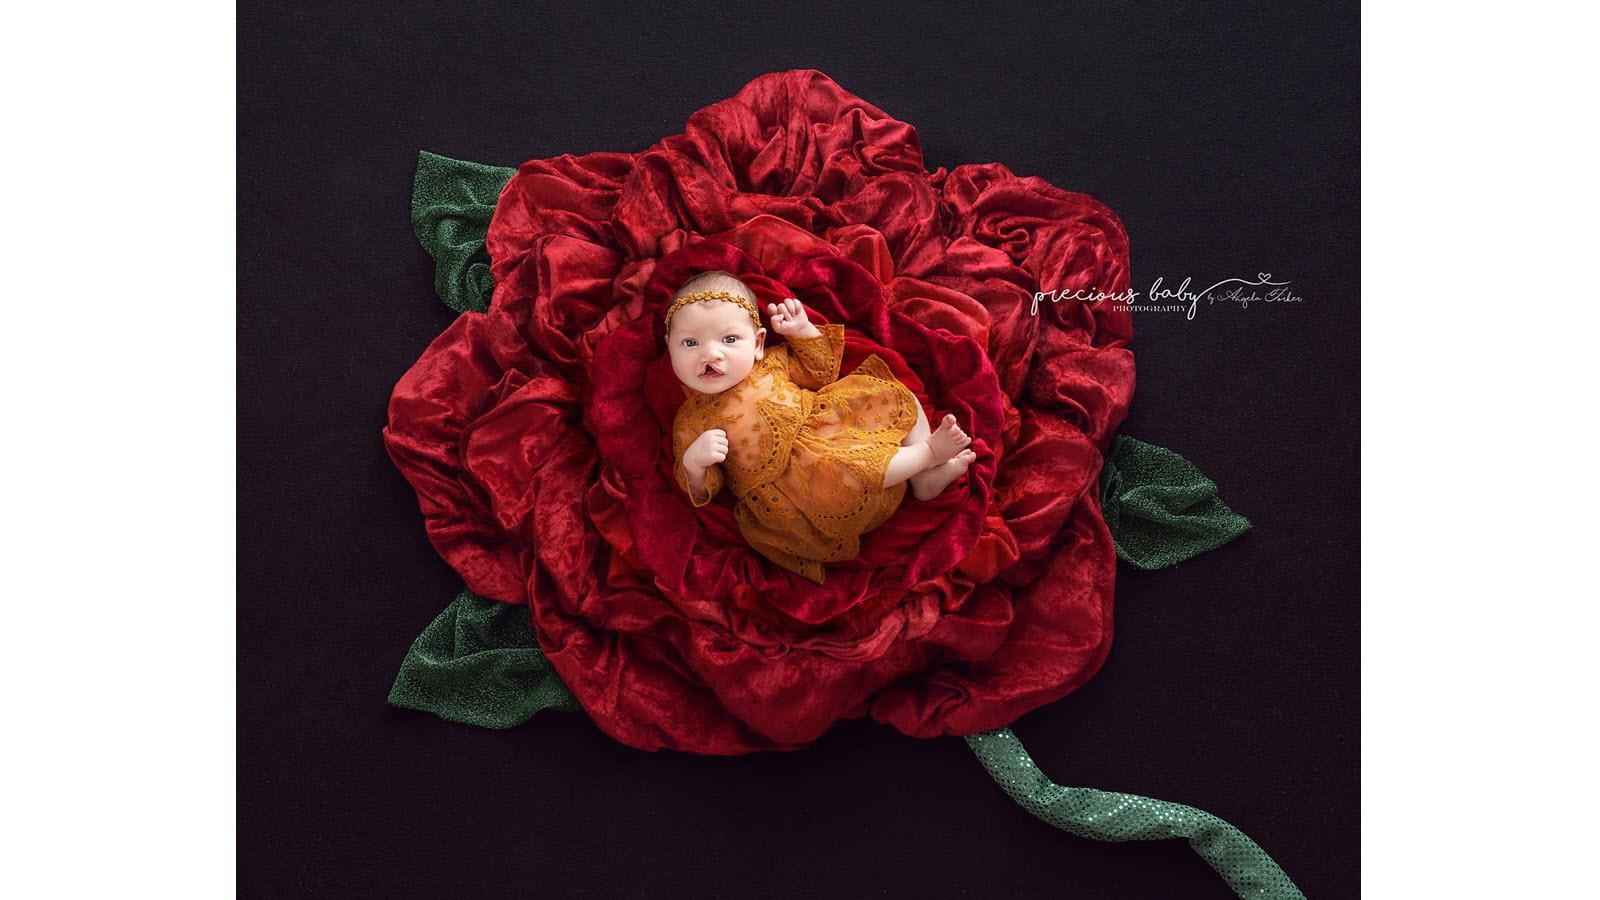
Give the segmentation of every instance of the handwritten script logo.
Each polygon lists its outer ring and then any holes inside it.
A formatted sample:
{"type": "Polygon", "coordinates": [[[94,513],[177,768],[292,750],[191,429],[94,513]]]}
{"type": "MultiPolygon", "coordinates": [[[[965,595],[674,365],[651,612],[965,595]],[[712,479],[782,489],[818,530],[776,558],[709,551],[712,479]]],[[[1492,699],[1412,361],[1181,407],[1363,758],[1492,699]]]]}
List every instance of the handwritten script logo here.
{"type": "Polygon", "coordinates": [[[1256,281],[1239,278],[1225,279],[1198,291],[1190,290],[1192,279],[1186,278],[1175,288],[1163,287],[1164,277],[1159,277],[1152,283],[1145,303],[1139,303],[1139,292],[1131,289],[1122,292],[1109,294],[1098,290],[1044,291],[1034,293],[1030,315],[1037,315],[1039,304],[1045,300],[1054,303],[1064,300],[1077,300],[1089,303],[1111,300],[1129,304],[1130,311],[1162,312],[1182,312],[1192,321],[1202,298],[1209,306],[1219,302],[1231,302],[1246,310],[1253,303],[1303,303],[1304,298],[1287,289],[1288,281],[1273,281],[1270,273],[1258,273],[1256,281]],[[1257,287],[1268,288],[1260,293],[1249,289],[1257,287]]]}

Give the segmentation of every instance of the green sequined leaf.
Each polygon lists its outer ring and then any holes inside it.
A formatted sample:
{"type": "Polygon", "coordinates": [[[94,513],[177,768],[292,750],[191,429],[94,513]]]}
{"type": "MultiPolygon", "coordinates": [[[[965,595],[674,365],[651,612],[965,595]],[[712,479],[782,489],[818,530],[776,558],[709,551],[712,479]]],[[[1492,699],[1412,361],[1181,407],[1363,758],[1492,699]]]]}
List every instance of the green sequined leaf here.
{"type": "Polygon", "coordinates": [[[520,724],[544,709],[581,710],[580,705],[539,648],[527,607],[502,603],[463,590],[415,641],[403,662],[387,701],[396,707],[426,711],[451,721],[492,728],[507,728],[520,724]]]}
{"type": "Polygon", "coordinates": [[[1233,512],[1218,496],[1217,486],[1186,459],[1170,450],[1119,434],[1115,436],[1106,454],[1100,476],[1102,513],[1111,531],[1119,558],[1141,569],[1162,569],[1230,542],[1252,526],[1247,519],[1233,512]]]}
{"type": "Polygon", "coordinates": [[[1215,815],[1190,806],[1125,793],[1058,785],[1044,775],[1015,734],[1007,726],[964,737],[993,780],[1023,809],[1053,827],[1084,838],[1108,842],[1183,838],[1229,885],[1238,897],[1254,900],[1305,900],[1304,895],[1276,862],[1263,849],[1241,831],[1215,815]]]}
{"type": "Polygon", "coordinates": [[[412,205],[412,225],[417,238],[436,263],[435,286],[443,302],[456,312],[488,310],[493,287],[484,241],[500,192],[517,170],[457,160],[421,150],[415,176],[412,205]]]}

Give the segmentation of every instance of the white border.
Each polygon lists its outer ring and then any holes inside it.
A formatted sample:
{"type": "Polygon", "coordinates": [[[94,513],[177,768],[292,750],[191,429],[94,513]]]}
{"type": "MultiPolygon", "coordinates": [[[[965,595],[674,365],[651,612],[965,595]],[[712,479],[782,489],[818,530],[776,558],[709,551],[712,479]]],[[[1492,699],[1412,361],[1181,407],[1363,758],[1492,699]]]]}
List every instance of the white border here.
{"type": "Polygon", "coordinates": [[[1547,897],[1593,893],[1585,809],[1593,796],[1593,747],[1596,575],[1590,567],[1596,504],[1592,430],[1595,351],[1593,217],[1596,207],[1592,87],[1594,21],[1579,5],[1545,3],[1417,5],[1363,4],[1362,453],[1363,884],[1369,897],[1547,897]]]}
{"type": "Polygon", "coordinates": [[[4,550],[5,644],[0,663],[7,703],[0,804],[4,833],[2,889],[8,897],[118,895],[156,887],[164,897],[231,897],[235,879],[235,12],[231,3],[156,4],[26,4],[8,12],[0,47],[8,135],[0,167],[7,175],[1,241],[7,255],[0,384],[5,386],[4,550]]]}

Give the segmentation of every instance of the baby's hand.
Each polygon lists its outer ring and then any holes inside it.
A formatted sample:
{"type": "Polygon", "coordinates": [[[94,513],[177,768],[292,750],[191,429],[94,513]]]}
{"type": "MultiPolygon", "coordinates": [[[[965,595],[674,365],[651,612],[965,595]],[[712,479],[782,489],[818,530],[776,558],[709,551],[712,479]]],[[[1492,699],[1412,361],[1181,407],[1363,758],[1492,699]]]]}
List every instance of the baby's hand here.
{"type": "Polygon", "coordinates": [[[686,470],[702,470],[725,460],[728,453],[728,441],[726,433],[723,429],[709,429],[701,434],[685,451],[683,463],[686,470]]]}
{"type": "Polygon", "coordinates": [[[787,298],[780,304],[769,304],[769,320],[774,331],[781,335],[790,336],[799,335],[803,336],[811,334],[815,330],[809,321],[805,308],[797,298],[787,298]]]}

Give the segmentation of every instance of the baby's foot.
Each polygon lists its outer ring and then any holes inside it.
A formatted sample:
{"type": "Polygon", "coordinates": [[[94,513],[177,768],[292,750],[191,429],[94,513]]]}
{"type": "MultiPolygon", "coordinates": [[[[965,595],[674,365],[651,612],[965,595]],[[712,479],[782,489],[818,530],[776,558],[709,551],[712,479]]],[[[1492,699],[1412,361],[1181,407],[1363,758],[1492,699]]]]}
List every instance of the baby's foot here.
{"type": "Polygon", "coordinates": [[[932,454],[932,465],[938,465],[948,461],[971,443],[971,438],[957,426],[955,415],[946,414],[937,429],[933,431],[926,440],[932,454]]]}
{"type": "Polygon", "coordinates": [[[976,457],[975,451],[967,448],[945,462],[932,467],[910,478],[913,497],[920,500],[931,500],[940,494],[967,470],[976,457]]]}

